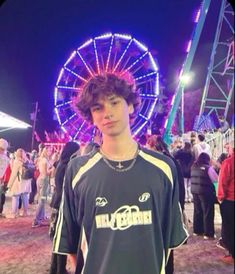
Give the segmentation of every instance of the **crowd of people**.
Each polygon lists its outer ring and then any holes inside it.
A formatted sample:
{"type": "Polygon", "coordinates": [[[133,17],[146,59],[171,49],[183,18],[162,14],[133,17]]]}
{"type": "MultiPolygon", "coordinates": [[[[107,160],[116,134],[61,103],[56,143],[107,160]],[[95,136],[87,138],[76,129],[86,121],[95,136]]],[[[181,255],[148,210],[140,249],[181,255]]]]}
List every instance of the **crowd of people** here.
{"type": "Polygon", "coordinates": [[[66,273],[67,255],[73,263],[75,273],[100,273],[129,273],[128,269],[132,269],[131,273],[140,274],[145,273],[152,274],[160,273],[165,268],[165,273],[173,273],[174,269],[173,249],[187,242],[188,234],[186,226],[185,203],[193,203],[193,235],[208,240],[215,239],[214,219],[215,203],[219,203],[222,217],[221,237],[216,245],[228,251],[222,259],[225,263],[234,264],[234,142],[225,144],[226,151],[217,159],[213,159],[210,146],[205,142],[205,137],[202,133],[197,134],[197,140],[185,140],[173,143],[168,147],[161,136],[153,135],[146,135],[146,144],[139,145],[132,137],[130,127],[132,119],[138,110],[139,100],[134,85],[112,74],[94,77],[86,84],[78,104],[78,109],[86,119],[95,125],[101,133],[101,138],[85,145],[80,145],[76,142],[69,142],[59,151],[40,143],[39,149],[28,153],[22,148],[17,149],[14,154],[7,155],[8,142],[0,138],[0,217],[13,218],[28,216],[29,203],[34,203],[37,207],[32,222],[32,229],[48,223],[50,236],[53,241],[53,250],[50,273],[66,273]],[[5,193],[11,197],[12,206],[10,215],[4,215],[5,193]],[[51,218],[46,217],[45,208],[50,193],[51,218]]]}

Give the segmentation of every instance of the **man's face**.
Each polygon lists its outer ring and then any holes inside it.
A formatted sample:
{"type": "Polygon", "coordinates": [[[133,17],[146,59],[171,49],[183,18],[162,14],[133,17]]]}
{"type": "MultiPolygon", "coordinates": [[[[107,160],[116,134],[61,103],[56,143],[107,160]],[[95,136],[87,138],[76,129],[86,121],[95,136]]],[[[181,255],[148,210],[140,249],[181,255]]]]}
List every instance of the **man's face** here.
{"type": "Polygon", "coordinates": [[[224,146],[225,151],[228,155],[229,153],[229,144],[227,142],[224,146]]]}
{"type": "Polygon", "coordinates": [[[129,114],[133,113],[134,109],[132,104],[128,105],[124,98],[123,98],[113,94],[106,97],[100,98],[98,99],[97,103],[90,108],[91,113],[94,125],[101,131],[103,135],[114,136],[118,136],[122,134],[125,130],[129,128],[129,114]]]}

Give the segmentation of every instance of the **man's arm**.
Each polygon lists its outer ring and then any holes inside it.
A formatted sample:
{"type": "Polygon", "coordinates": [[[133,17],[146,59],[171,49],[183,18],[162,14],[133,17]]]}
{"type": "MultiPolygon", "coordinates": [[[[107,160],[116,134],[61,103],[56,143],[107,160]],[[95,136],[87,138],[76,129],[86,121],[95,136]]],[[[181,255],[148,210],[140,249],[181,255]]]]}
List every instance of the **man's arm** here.
{"type": "Polygon", "coordinates": [[[71,165],[69,165],[66,171],[63,188],[63,192],[59,212],[58,221],[57,221],[55,234],[53,242],[53,252],[61,254],[76,254],[77,252],[81,228],[77,221],[75,205],[78,201],[75,202],[75,198],[74,191],[72,187],[73,171],[71,165]]]}

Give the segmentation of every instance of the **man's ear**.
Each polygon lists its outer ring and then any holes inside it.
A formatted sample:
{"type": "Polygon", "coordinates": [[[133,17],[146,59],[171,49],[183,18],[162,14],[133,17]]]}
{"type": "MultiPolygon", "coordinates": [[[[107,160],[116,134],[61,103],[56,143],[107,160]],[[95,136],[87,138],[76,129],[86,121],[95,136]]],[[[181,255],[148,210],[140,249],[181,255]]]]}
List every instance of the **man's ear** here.
{"type": "Polygon", "coordinates": [[[129,114],[133,114],[134,112],[134,108],[133,104],[129,104],[128,106],[128,110],[129,114]]]}

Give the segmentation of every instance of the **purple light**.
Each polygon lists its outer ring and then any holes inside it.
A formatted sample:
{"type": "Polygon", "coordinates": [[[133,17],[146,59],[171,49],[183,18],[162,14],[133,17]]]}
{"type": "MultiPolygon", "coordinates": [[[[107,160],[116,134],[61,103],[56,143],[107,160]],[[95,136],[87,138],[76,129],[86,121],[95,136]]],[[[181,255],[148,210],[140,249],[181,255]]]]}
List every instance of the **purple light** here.
{"type": "Polygon", "coordinates": [[[188,43],[186,50],[187,54],[189,52],[191,47],[192,41],[191,39],[188,43]]]}
{"type": "Polygon", "coordinates": [[[120,63],[127,51],[131,44],[133,40],[134,39],[131,39],[124,51],[117,63],[114,69],[113,68],[113,72],[115,72],[120,63]]]}
{"type": "Polygon", "coordinates": [[[57,88],[62,89],[76,90],[79,90],[79,88],[67,86],[59,86],[58,84],[57,88]]]}
{"type": "Polygon", "coordinates": [[[133,134],[134,137],[143,129],[146,124],[147,124],[148,120],[146,120],[133,134]]]}
{"type": "Polygon", "coordinates": [[[106,34],[96,37],[95,40],[102,39],[106,39],[111,37],[112,35],[112,33],[106,33],[106,34]]]}
{"type": "Polygon", "coordinates": [[[149,73],[136,78],[134,79],[137,81],[144,78],[149,77],[149,76],[157,74],[158,73],[154,71],[154,72],[149,73]]]}
{"type": "Polygon", "coordinates": [[[58,90],[56,86],[54,89],[54,107],[56,105],[57,101],[58,90]]]}
{"type": "Polygon", "coordinates": [[[79,128],[78,129],[73,139],[76,139],[77,137],[77,136],[81,130],[83,126],[84,126],[86,122],[84,120],[83,122],[79,128]]]}
{"type": "Polygon", "coordinates": [[[122,72],[121,75],[122,75],[128,71],[136,64],[147,54],[149,53],[147,52],[146,52],[140,57],[126,69],[124,69],[126,70],[122,72]]]}
{"type": "Polygon", "coordinates": [[[155,94],[140,94],[140,97],[145,98],[157,98],[157,95],[155,94]]]}
{"type": "Polygon", "coordinates": [[[134,42],[138,45],[138,47],[144,51],[148,51],[148,48],[144,45],[134,38],[134,40],[133,38],[134,42]]]}
{"type": "Polygon", "coordinates": [[[56,108],[59,108],[65,105],[72,103],[72,101],[68,101],[62,104],[56,105],[56,108]]]}
{"type": "Polygon", "coordinates": [[[87,69],[89,73],[92,77],[94,76],[87,64],[80,53],[79,52],[78,50],[77,53],[81,59],[83,63],[87,69]]]}
{"type": "Polygon", "coordinates": [[[108,55],[106,66],[106,73],[108,70],[109,63],[110,59],[110,56],[113,44],[114,36],[112,36],[111,42],[109,50],[108,55]]]}
{"type": "Polygon", "coordinates": [[[98,56],[96,44],[96,42],[94,38],[93,42],[95,54],[96,60],[96,62],[98,74],[100,74],[100,69],[99,65],[98,56]]]}
{"type": "Polygon", "coordinates": [[[58,111],[58,110],[55,106],[54,110],[57,116],[58,121],[61,126],[61,122],[60,117],[58,111]]]}
{"type": "Polygon", "coordinates": [[[63,132],[67,134],[67,131],[62,125],[61,128],[63,131],[63,132]]]}
{"type": "MultiPolygon", "coordinates": [[[[76,50],[79,50],[87,46],[92,43],[93,39],[90,39],[87,41],[76,50]]],[[[76,51],[75,52],[76,54],[76,51]]]]}
{"type": "Polygon", "coordinates": [[[122,39],[129,40],[132,38],[130,35],[122,34],[114,34],[114,36],[122,39]]]}
{"type": "Polygon", "coordinates": [[[73,59],[76,54],[76,51],[74,51],[70,56],[69,58],[64,65],[65,66],[73,59]]]}
{"type": "Polygon", "coordinates": [[[66,67],[64,69],[74,75],[80,79],[85,82],[87,82],[87,80],[79,75],[73,71],[69,69],[66,67]]]}
{"type": "Polygon", "coordinates": [[[57,86],[61,78],[63,73],[64,73],[64,69],[63,67],[60,71],[59,76],[57,80],[56,84],[57,86]]]}
{"type": "Polygon", "coordinates": [[[148,52],[150,59],[152,65],[154,70],[157,71],[158,71],[158,67],[155,62],[153,58],[151,53],[149,52],[148,52]]]}
{"type": "Polygon", "coordinates": [[[62,123],[62,127],[63,126],[78,114],[74,113],[74,114],[70,116],[67,120],[62,123]]]}
{"type": "Polygon", "coordinates": [[[201,9],[199,9],[196,14],[196,16],[194,22],[197,23],[198,23],[200,17],[201,11],[201,9]]]}
{"type": "Polygon", "coordinates": [[[144,120],[148,120],[148,118],[143,115],[139,113],[139,116],[143,118],[144,120]]]}

